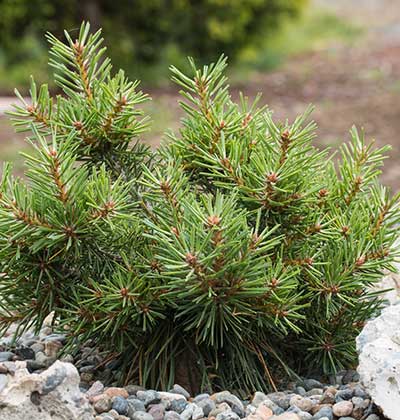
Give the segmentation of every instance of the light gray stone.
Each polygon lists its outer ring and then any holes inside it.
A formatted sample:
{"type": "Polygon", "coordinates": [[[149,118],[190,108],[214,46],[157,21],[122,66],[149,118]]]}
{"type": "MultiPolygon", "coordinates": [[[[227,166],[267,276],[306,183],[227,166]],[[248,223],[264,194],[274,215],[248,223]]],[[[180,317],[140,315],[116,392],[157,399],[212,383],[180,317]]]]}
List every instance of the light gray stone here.
{"type": "Polygon", "coordinates": [[[73,365],[64,363],[58,361],[45,371],[39,374],[30,374],[26,368],[26,362],[16,362],[16,370],[14,375],[8,375],[8,382],[6,386],[0,393],[1,418],[9,420],[34,419],[37,420],[51,420],[55,418],[62,420],[93,420],[94,412],[85,394],[81,393],[79,389],[79,373],[73,365]]]}
{"type": "Polygon", "coordinates": [[[395,304],[384,309],[379,317],[373,320],[368,322],[357,339],[357,347],[359,354],[359,362],[358,371],[360,375],[360,379],[366,390],[371,396],[376,405],[380,406],[383,412],[387,417],[395,419],[398,416],[400,404],[400,304],[395,304]]]}

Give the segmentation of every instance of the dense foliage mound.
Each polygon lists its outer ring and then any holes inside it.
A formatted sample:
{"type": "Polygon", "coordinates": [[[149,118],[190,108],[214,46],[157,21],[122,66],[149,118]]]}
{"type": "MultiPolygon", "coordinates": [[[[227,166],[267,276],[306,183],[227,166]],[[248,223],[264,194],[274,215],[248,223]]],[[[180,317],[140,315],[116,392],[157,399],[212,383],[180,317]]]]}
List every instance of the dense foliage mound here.
{"type": "Polygon", "coordinates": [[[152,387],[167,387],[178,377],[187,379],[193,387],[230,388],[244,393],[269,387],[277,373],[315,369],[329,373],[356,362],[354,339],[367,319],[380,310],[381,300],[370,288],[386,269],[392,270],[398,218],[398,196],[392,197],[377,181],[384,151],[365,144],[363,136],[353,129],[351,142],[341,147],[341,159],[335,160],[312,145],[316,124],[307,121],[309,110],[292,123],[275,123],[271,111],[241,97],[238,104],[232,101],[224,75],[226,58],[197,70],[192,61],[192,75],[186,75],[172,67],[173,78],[182,88],[184,117],[179,134],[168,133],[168,141],[154,154],[135,140],[149,125],[138,106],[148,98],[120,71],[113,75],[109,60],[103,56],[101,33],[89,34],[89,25],[84,24],[76,41],[67,34],[65,44],[48,34],[56,80],[64,94],[51,98],[45,85],[38,90],[32,81],[30,104],[23,102],[11,113],[16,128],[30,132],[28,139],[35,152],[26,156],[26,180],[12,178],[9,166],[5,166],[0,195],[0,287],[1,323],[5,329],[12,322],[39,327],[47,314],[54,310],[61,329],[67,332],[73,349],[89,338],[121,361],[127,380],[135,380],[152,387]]]}

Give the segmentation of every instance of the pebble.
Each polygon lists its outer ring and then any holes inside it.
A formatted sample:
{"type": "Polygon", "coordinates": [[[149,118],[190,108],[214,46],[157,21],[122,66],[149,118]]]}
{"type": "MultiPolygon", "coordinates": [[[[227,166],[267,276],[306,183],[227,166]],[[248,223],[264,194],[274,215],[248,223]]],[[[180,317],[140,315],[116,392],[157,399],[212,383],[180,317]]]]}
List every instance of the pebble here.
{"type": "Polygon", "coordinates": [[[126,399],[120,396],[117,396],[112,399],[112,409],[118,412],[118,414],[125,415],[128,413],[129,405],[126,399]]]}
{"type": "Polygon", "coordinates": [[[5,388],[8,382],[8,379],[6,374],[0,374],[0,392],[5,388]]]}
{"type": "Polygon", "coordinates": [[[204,398],[196,401],[196,399],[194,399],[194,403],[199,407],[201,408],[203,412],[206,417],[210,414],[210,412],[216,408],[216,405],[214,401],[209,398],[208,396],[204,398]]]}
{"type": "Polygon", "coordinates": [[[353,410],[353,403],[350,401],[341,401],[333,405],[332,410],[333,410],[333,414],[337,416],[338,417],[343,417],[351,415],[353,410]]]}
{"type": "MultiPolygon", "coordinates": [[[[286,385],[287,389],[282,392],[255,392],[251,400],[243,401],[231,391],[222,391],[211,395],[206,393],[190,396],[190,392],[179,384],[173,385],[168,392],[145,389],[141,386],[134,384],[117,387],[123,379],[121,375],[121,361],[113,360],[107,363],[102,363],[106,356],[93,348],[93,342],[88,341],[76,355],[66,354],[58,358],[75,364],[79,371],[81,379],[80,387],[89,399],[96,412],[96,420],[200,420],[208,418],[210,420],[237,420],[245,417],[250,420],[384,420],[371,401],[368,394],[358,381],[356,371],[344,371],[331,377],[331,381],[337,381],[335,385],[326,385],[315,379],[304,379],[299,385],[293,382],[286,385]]],[[[31,372],[42,371],[55,361],[61,347],[65,342],[65,335],[53,334],[51,327],[45,327],[37,337],[30,333],[15,343],[8,340],[0,350],[0,391],[8,379],[6,375],[11,375],[15,372],[17,363],[24,363],[31,372]],[[18,361],[23,359],[27,362],[18,361]]]]}
{"type": "Polygon", "coordinates": [[[144,390],[146,389],[141,386],[133,384],[128,384],[125,388],[129,395],[136,395],[138,391],[146,391],[144,390]]]}
{"type": "Polygon", "coordinates": [[[165,413],[164,420],[182,420],[181,416],[177,413],[173,411],[168,411],[165,413]]]}
{"type": "Polygon", "coordinates": [[[325,417],[329,419],[327,420],[333,420],[333,412],[331,407],[325,406],[326,407],[322,407],[318,412],[314,414],[313,419],[314,420],[321,420],[325,417]]]}
{"type": "Polygon", "coordinates": [[[111,399],[110,397],[104,394],[100,394],[102,395],[97,396],[97,399],[95,396],[95,401],[93,405],[94,408],[96,412],[100,414],[106,412],[110,410],[112,406],[111,399]]]}
{"type": "Polygon", "coordinates": [[[24,360],[30,360],[35,359],[35,353],[32,348],[28,347],[22,347],[15,350],[15,355],[24,360]]]}
{"type": "Polygon", "coordinates": [[[143,401],[145,406],[147,406],[151,404],[155,404],[160,402],[161,398],[158,392],[153,390],[147,390],[145,391],[137,391],[136,395],[139,399],[143,401]]]}
{"type": "Polygon", "coordinates": [[[313,389],[318,388],[323,389],[323,387],[324,387],[322,383],[314,379],[307,379],[303,381],[303,385],[306,391],[309,391],[313,389]]]}
{"type": "Polygon", "coordinates": [[[315,405],[311,399],[306,397],[302,397],[298,395],[295,395],[290,398],[290,406],[295,406],[299,408],[301,410],[307,412],[311,411],[311,410],[314,406],[315,405]]]}
{"type": "Polygon", "coordinates": [[[286,394],[283,392],[274,392],[276,393],[271,393],[267,395],[269,399],[277,405],[284,410],[288,409],[290,405],[290,395],[286,394]]]}
{"type": "Polygon", "coordinates": [[[182,419],[185,420],[190,420],[193,414],[194,410],[194,404],[188,404],[185,409],[184,409],[182,413],[180,413],[182,419]]]}
{"type": "Polygon", "coordinates": [[[179,413],[177,414],[181,414],[184,411],[188,404],[188,403],[186,400],[182,399],[177,399],[171,401],[169,406],[170,410],[179,413]]]}
{"type": "Polygon", "coordinates": [[[15,356],[16,355],[12,352],[7,351],[3,351],[1,352],[0,353],[0,362],[2,362],[11,361],[15,356]]]}
{"type": "Polygon", "coordinates": [[[266,406],[261,404],[256,410],[255,413],[256,416],[262,420],[268,420],[273,414],[272,410],[266,406]]]}
{"type": "Polygon", "coordinates": [[[138,411],[132,414],[132,420],[153,420],[153,417],[149,414],[143,411],[138,411]]]}
{"type": "Polygon", "coordinates": [[[145,406],[143,402],[135,397],[129,396],[127,400],[129,406],[130,412],[141,411],[146,411],[145,406]]]}
{"type": "Polygon", "coordinates": [[[106,389],[105,388],[104,394],[105,394],[111,398],[119,396],[124,398],[128,398],[129,394],[128,393],[124,388],[116,387],[110,387],[106,389]]]}
{"type": "Polygon", "coordinates": [[[335,401],[338,402],[345,400],[349,400],[353,397],[353,393],[354,393],[353,389],[347,388],[338,391],[335,396],[335,401]]]}
{"type": "Polygon", "coordinates": [[[268,399],[267,395],[262,392],[255,392],[255,393],[251,402],[252,405],[256,407],[258,407],[259,404],[268,399]]]}
{"type": "Polygon", "coordinates": [[[239,398],[227,391],[224,391],[213,395],[211,398],[215,399],[216,404],[225,402],[226,403],[231,407],[232,411],[238,415],[240,417],[244,417],[245,414],[244,409],[243,403],[241,402],[239,398]]]}
{"type": "Polygon", "coordinates": [[[86,394],[88,398],[90,398],[94,396],[99,395],[103,392],[104,388],[104,387],[103,383],[99,381],[95,381],[87,391],[86,394]]]}
{"type": "Polygon", "coordinates": [[[205,415],[205,414],[202,408],[199,406],[193,403],[194,407],[192,415],[192,420],[198,420],[204,417],[205,415]]]}
{"type": "Polygon", "coordinates": [[[190,393],[188,391],[178,384],[174,384],[172,389],[168,392],[182,395],[187,399],[191,398],[190,397],[190,393]]]}
{"type": "Polygon", "coordinates": [[[239,420],[240,418],[237,414],[232,411],[226,411],[221,413],[216,416],[216,420],[239,420]]]}

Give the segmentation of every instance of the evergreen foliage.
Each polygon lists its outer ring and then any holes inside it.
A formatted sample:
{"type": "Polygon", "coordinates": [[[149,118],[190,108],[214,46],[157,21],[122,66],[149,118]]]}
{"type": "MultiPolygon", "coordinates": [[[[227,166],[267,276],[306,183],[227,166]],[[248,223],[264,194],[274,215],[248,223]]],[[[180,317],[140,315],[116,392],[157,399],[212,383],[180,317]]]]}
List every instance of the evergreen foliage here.
{"type": "Polygon", "coordinates": [[[39,328],[45,316],[54,310],[61,329],[68,332],[70,349],[89,339],[121,361],[126,381],[138,381],[146,386],[168,388],[178,377],[194,388],[228,388],[243,394],[272,386],[281,375],[313,369],[327,373],[353,365],[356,359],[354,340],[366,320],[378,312],[383,302],[371,288],[387,269],[393,271],[399,216],[399,196],[392,196],[377,181],[386,148],[376,149],[353,127],[351,143],[342,146],[338,162],[313,146],[315,124],[308,121],[310,110],[290,124],[274,122],[271,111],[241,97],[238,104],[232,100],[224,74],[226,58],[199,70],[191,60],[192,75],[186,75],[172,67],[173,78],[182,88],[184,117],[179,134],[169,133],[169,140],[155,153],[136,141],[149,124],[138,106],[148,98],[120,71],[113,75],[109,60],[105,58],[100,32],[89,34],[89,24],[83,24],[76,42],[66,32],[66,44],[48,34],[55,79],[63,93],[52,99],[45,85],[38,90],[32,80],[30,105],[23,101],[11,114],[16,129],[28,131],[34,152],[26,157],[26,180],[12,178],[9,165],[5,168],[0,191],[0,287],[1,323],[4,328],[17,321],[22,329],[32,325],[39,328]]]}

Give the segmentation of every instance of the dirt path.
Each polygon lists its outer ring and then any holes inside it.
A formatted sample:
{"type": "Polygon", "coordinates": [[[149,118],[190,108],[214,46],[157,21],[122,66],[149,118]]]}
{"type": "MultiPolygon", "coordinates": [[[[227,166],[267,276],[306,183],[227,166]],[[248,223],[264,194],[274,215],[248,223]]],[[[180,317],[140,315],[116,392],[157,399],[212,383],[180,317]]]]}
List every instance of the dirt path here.
{"type": "Polygon", "coordinates": [[[319,143],[326,145],[336,145],[340,142],[349,138],[348,131],[353,124],[364,128],[367,138],[376,140],[378,145],[391,144],[393,148],[383,170],[383,182],[400,191],[400,5],[399,0],[315,0],[320,4],[324,4],[335,12],[345,17],[354,16],[356,22],[368,29],[361,39],[353,46],[333,45],[328,49],[294,58],[278,71],[268,74],[259,74],[249,83],[250,90],[263,92],[265,100],[279,118],[292,118],[310,103],[315,105],[314,117],[319,127],[319,143]]]}

